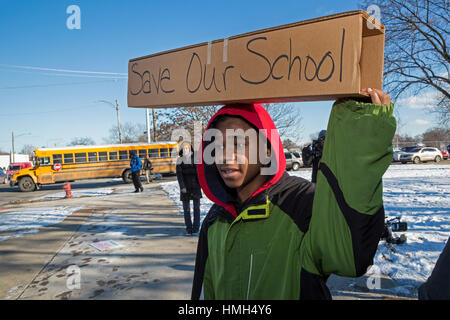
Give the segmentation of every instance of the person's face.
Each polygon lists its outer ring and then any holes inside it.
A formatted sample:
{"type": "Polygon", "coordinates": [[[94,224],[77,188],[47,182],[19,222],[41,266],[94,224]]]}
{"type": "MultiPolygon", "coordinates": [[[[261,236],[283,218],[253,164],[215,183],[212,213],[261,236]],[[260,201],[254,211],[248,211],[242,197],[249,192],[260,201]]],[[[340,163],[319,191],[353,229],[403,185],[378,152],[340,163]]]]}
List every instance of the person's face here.
{"type": "Polygon", "coordinates": [[[190,146],[188,145],[184,145],[183,148],[183,154],[184,156],[188,156],[190,154],[191,150],[190,146]]]}
{"type": "Polygon", "coordinates": [[[220,175],[227,186],[231,188],[239,188],[245,186],[257,176],[260,174],[261,165],[259,160],[253,161],[258,163],[250,163],[249,160],[251,153],[258,155],[258,141],[253,141],[247,136],[245,138],[237,138],[235,134],[230,134],[230,130],[228,130],[228,137],[227,134],[227,129],[233,130],[242,129],[244,132],[249,129],[254,130],[251,126],[241,119],[233,117],[229,117],[220,122],[216,127],[223,134],[223,142],[221,142],[215,152],[220,152],[222,149],[223,157],[223,163],[215,163],[220,175]],[[227,147],[234,149],[227,152],[227,147]]]}

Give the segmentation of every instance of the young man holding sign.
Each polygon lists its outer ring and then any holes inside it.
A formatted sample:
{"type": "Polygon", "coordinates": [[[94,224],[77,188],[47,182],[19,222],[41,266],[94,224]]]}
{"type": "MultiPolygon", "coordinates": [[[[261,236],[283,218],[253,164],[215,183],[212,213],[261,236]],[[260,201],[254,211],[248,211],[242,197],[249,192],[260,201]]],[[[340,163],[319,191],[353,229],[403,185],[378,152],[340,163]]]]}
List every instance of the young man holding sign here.
{"type": "Polygon", "coordinates": [[[204,221],[200,232],[192,293],[192,298],[219,299],[331,299],[331,295],[325,284],[330,273],[354,278],[363,275],[372,263],[384,225],[384,215],[381,178],[392,160],[392,140],[396,125],[389,95],[377,89],[362,90],[370,96],[370,100],[360,101],[349,99],[339,100],[334,103],[330,117],[316,186],[302,178],[290,176],[285,172],[285,160],[282,144],[274,123],[264,108],[257,104],[226,105],[213,116],[204,135],[200,152],[202,160],[197,166],[199,181],[204,192],[214,203],[204,221]],[[268,139],[252,139],[247,133],[254,131],[268,139]],[[215,132],[213,141],[211,131],[215,132]]]}

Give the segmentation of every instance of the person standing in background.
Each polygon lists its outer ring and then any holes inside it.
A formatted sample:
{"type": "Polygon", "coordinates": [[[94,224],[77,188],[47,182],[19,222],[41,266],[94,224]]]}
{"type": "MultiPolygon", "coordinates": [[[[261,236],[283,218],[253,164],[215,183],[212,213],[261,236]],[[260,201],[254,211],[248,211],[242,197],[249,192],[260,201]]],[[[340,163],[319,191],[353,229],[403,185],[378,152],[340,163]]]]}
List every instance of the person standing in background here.
{"type": "Polygon", "coordinates": [[[131,151],[130,153],[131,161],[130,159],[130,164],[132,175],[133,185],[134,183],[135,189],[135,193],[139,192],[139,191],[143,192],[143,187],[140,180],[140,172],[142,168],[142,163],[141,159],[137,156],[136,151],[131,151]]]}
{"type": "Polygon", "coordinates": [[[149,158],[150,157],[147,157],[144,162],[143,168],[145,171],[146,179],[148,184],[153,181],[152,172],[152,164],[149,158]]]}
{"type": "Polygon", "coordinates": [[[181,156],[177,159],[176,172],[180,190],[180,199],[183,204],[184,215],[187,234],[191,235],[197,233],[198,233],[200,225],[200,198],[202,197],[201,188],[198,180],[196,166],[194,163],[194,153],[191,145],[186,143],[180,151],[178,156],[181,156]],[[190,209],[190,201],[193,200],[193,209],[194,219],[192,224],[190,209]]]}
{"type": "Polygon", "coordinates": [[[312,159],[312,177],[311,182],[316,184],[317,180],[317,173],[319,169],[319,164],[322,156],[325,140],[326,134],[326,130],[321,130],[318,136],[318,139],[313,141],[312,146],[312,152],[313,150],[312,159]]]}

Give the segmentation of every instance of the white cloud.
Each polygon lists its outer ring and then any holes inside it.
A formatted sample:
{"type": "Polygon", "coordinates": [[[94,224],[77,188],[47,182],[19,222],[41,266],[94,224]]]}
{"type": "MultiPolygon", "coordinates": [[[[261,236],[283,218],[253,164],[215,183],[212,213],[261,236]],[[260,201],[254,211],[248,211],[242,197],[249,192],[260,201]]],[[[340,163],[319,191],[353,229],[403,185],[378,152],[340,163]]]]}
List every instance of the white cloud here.
{"type": "Polygon", "coordinates": [[[404,106],[413,109],[430,109],[435,108],[437,103],[438,103],[438,99],[439,93],[436,91],[429,91],[419,95],[413,96],[411,96],[397,100],[396,103],[397,106],[404,106]]]}
{"type": "Polygon", "coordinates": [[[431,122],[423,119],[418,119],[414,120],[411,124],[416,125],[427,125],[431,124],[431,122]]]}

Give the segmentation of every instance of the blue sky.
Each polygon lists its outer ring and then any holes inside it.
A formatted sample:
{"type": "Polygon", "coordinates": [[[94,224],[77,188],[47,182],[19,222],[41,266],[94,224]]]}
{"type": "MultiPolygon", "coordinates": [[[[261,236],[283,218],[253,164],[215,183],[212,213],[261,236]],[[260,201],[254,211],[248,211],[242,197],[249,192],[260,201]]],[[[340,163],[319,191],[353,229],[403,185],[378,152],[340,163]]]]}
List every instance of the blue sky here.
{"type": "MultiPolygon", "coordinates": [[[[49,0],[0,0],[0,150],[9,152],[11,148],[11,131],[17,136],[15,146],[17,152],[25,143],[37,146],[62,146],[68,143],[75,137],[91,137],[99,145],[109,134],[109,129],[117,123],[114,109],[108,105],[94,102],[100,100],[119,101],[122,123],[129,122],[145,124],[145,109],[128,108],[126,104],[127,81],[126,76],[128,59],[184,46],[227,37],[246,32],[359,8],[357,1],[335,1],[327,0],[305,1],[242,1],[171,1],[133,0],[127,1],[85,0],[81,1],[49,0]],[[69,30],[65,24],[70,15],[65,10],[72,4],[79,5],[81,12],[81,30],[69,30]],[[59,69],[85,71],[85,73],[63,73],[45,69],[59,69]],[[103,72],[109,74],[91,73],[87,72],[103,72]]],[[[402,132],[414,135],[421,133],[433,124],[433,119],[427,112],[427,96],[413,100],[404,99],[399,109],[403,123],[402,132]]],[[[302,115],[303,140],[308,140],[310,135],[326,128],[332,101],[308,103],[297,103],[302,115]]]]}

